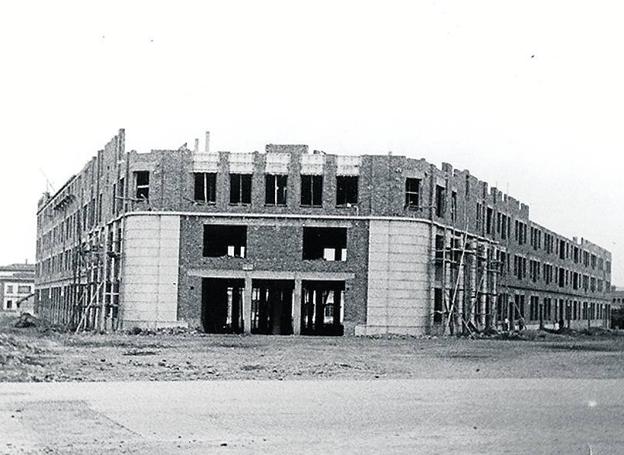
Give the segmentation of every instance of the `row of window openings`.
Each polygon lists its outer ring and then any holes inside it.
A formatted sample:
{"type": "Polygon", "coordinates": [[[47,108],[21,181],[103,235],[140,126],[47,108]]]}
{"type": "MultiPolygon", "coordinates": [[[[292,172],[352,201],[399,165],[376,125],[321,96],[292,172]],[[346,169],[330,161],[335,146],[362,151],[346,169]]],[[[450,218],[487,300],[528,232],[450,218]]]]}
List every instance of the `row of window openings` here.
{"type": "Polygon", "coordinates": [[[14,309],[13,302],[14,304],[13,300],[9,300],[11,299],[5,301],[5,309],[8,310],[20,309],[21,303],[20,301],[15,302],[15,307],[14,309]]]}
{"type": "MultiPolygon", "coordinates": [[[[542,264],[538,261],[533,260],[529,260],[529,279],[533,282],[538,282],[543,274],[544,284],[549,284],[553,282],[554,275],[554,282],[560,287],[570,286],[575,290],[580,289],[602,292],[604,288],[604,281],[596,278],[559,268],[554,269],[552,265],[548,264],[542,264]]],[[[520,280],[524,280],[527,275],[527,259],[519,256],[514,256],[514,265],[513,272],[515,277],[520,280]]]]}
{"type": "MultiPolygon", "coordinates": [[[[301,206],[322,207],[323,181],[323,176],[317,175],[301,175],[301,206]]],[[[287,176],[266,174],[265,179],[265,204],[279,206],[287,204],[288,193],[287,176]]],[[[251,204],[252,184],[252,174],[230,174],[230,204],[251,204]]],[[[336,206],[347,206],[358,203],[358,176],[337,176],[336,181],[336,206]]],[[[216,203],[216,173],[195,173],[194,186],[194,200],[198,202],[211,203],[216,203]]],[[[134,185],[134,200],[138,202],[149,202],[150,178],[149,171],[138,171],[133,173],[134,185]]],[[[82,216],[82,227],[92,226],[97,221],[101,221],[102,198],[100,193],[97,203],[97,218],[94,200],[84,206],[82,212],[78,211],[74,216],[82,216]]],[[[420,202],[420,179],[408,179],[406,181],[406,206],[411,208],[418,207],[420,202]]],[[[112,189],[113,197],[112,211],[115,215],[121,211],[125,200],[125,183],[123,177],[112,189]]],[[[436,212],[437,216],[443,216],[444,210],[444,188],[439,186],[436,190],[437,207],[436,212]]],[[[47,246],[50,242],[55,243],[58,238],[57,226],[49,240],[47,234],[43,237],[42,246],[47,246]]],[[[65,223],[73,221],[71,232],[77,229],[77,224],[73,218],[65,223]]],[[[69,225],[62,230],[69,236],[69,225]]],[[[454,201],[457,194],[453,191],[454,201]]],[[[457,206],[453,202],[452,207],[457,206]]]]}
{"type": "MultiPolygon", "coordinates": [[[[36,265],[36,271],[37,275],[44,275],[69,271],[82,264],[82,267],[86,267],[86,263],[79,258],[80,254],[80,250],[95,252],[98,250],[100,242],[98,234],[89,241],[84,243],[81,248],[77,246],[61,252],[46,259],[39,261],[36,265]]],[[[113,229],[109,230],[108,237],[108,253],[106,259],[110,265],[113,261],[113,255],[121,252],[121,227],[117,227],[115,237],[113,229]]],[[[119,260],[114,260],[117,275],[120,262],[119,260]]],[[[113,266],[108,268],[113,271],[113,266]]]]}
{"type": "MultiPolygon", "coordinates": [[[[301,175],[301,206],[322,207],[322,197],[323,177],[315,175],[301,175]]],[[[265,205],[287,205],[287,176],[266,174],[265,179],[265,205]]],[[[230,174],[230,204],[251,204],[252,174],[230,174]]],[[[209,203],[216,203],[216,173],[195,173],[194,201],[209,203]]],[[[358,177],[350,176],[337,176],[337,206],[343,206],[358,203],[358,177]]],[[[421,179],[408,177],[405,181],[405,207],[410,208],[420,208],[421,179]]],[[[138,171],[133,173],[135,185],[135,196],[137,201],[149,201],[149,171],[138,171]]],[[[435,214],[439,217],[445,216],[446,187],[436,184],[435,193],[435,214]]],[[[511,218],[507,215],[497,212],[497,230],[505,240],[511,229],[511,218]]],[[[603,259],[582,250],[583,264],[588,267],[603,269],[603,259]]],[[[515,240],[521,245],[526,243],[527,235],[527,224],[516,219],[515,224],[515,240]]],[[[531,227],[531,244],[536,250],[541,248],[542,230],[531,227]]],[[[558,240],[557,245],[560,258],[565,259],[570,256],[569,244],[563,240],[558,240]]],[[[451,220],[455,222],[457,211],[457,193],[453,191],[451,197],[451,220]]],[[[553,252],[553,236],[547,233],[544,237],[544,245],[548,253],[553,252]]],[[[123,178],[118,186],[121,191],[112,209],[116,212],[123,201],[123,178]]],[[[488,207],[486,213],[486,232],[491,234],[492,209],[488,207]]],[[[572,255],[575,263],[580,263],[581,253],[578,247],[572,247],[572,255]]],[[[87,212],[94,213],[94,207],[85,206],[83,212],[84,224],[87,225],[87,212]]],[[[482,205],[477,203],[477,227],[480,228],[482,205]]],[[[101,194],[98,198],[98,221],[101,217],[101,194]]],[[[607,271],[610,272],[610,262],[606,261],[607,271]]],[[[113,194],[117,193],[113,184],[113,194]]]]}
{"type": "MultiPolygon", "coordinates": [[[[301,175],[301,206],[322,206],[323,176],[301,175]]],[[[287,175],[265,175],[265,204],[270,205],[285,205],[287,200],[287,175]]],[[[251,174],[230,174],[230,203],[236,204],[241,203],[246,204],[251,203],[251,174]]],[[[336,181],[336,202],[338,206],[358,203],[358,177],[348,176],[337,176],[336,181]]],[[[195,178],[195,200],[201,202],[216,203],[216,173],[196,173],[195,178]]],[[[422,208],[420,199],[421,179],[413,178],[406,178],[405,183],[405,207],[410,208],[422,208]]],[[[436,216],[443,217],[445,213],[446,188],[437,184],[435,200],[436,216]]],[[[451,217],[455,219],[457,202],[457,193],[453,190],[451,200],[451,217]]]]}
{"type": "MultiPolygon", "coordinates": [[[[301,175],[301,206],[322,206],[323,176],[311,175],[301,175]]],[[[287,175],[265,175],[265,205],[287,205],[287,175]]],[[[252,174],[230,174],[230,204],[251,204],[251,198],[252,174]]],[[[343,206],[358,203],[358,177],[350,176],[337,176],[336,181],[336,205],[343,206]]],[[[207,203],[216,203],[216,173],[196,173],[194,197],[195,201],[207,203]]],[[[405,207],[410,208],[422,208],[420,199],[421,179],[413,178],[407,178],[405,182],[405,207]]],[[[446,188],[437,184],[436,189],[435,206],[436,216],[443,217],[445,213],[446,188]]],[[[451,196],[451,219],[455,219],[457,203],[457,194],[454,190],[451,196]]]]}
{"type": "MultiPolygon", "coordinates": [[[[301,175],[301,206],[322,206],[323,176],[317,175],[301,175]]],[[[265,178],[265,204],[270,205],[287,205],[287,176],[267,174],[265,178]]],[[[252,174],[230,174],[230,204],[250,204],[252,191],[252,174]]],[[[336,176],[336,198],[338,207],[358,203],[358,177],[352,176],[336,176]]],[[[195,173],[194,192],[194,199],[199,202],[216,203],[216,173],[195,173]]],[[[149,171],[144,171],[134,172],[135,186],[135,199],[139,201],[149,201],[149,171]]],[[[117,198],[123,198],[123,194],[119,194],[117,198]]],[[[120,182],[121,189],[124,182],[120,182]]]]}
{"type": "MultiPolygon", "coordinates": [[[[95,211],[95,207],[88,209],[91,205],[87,204],[82,211],[80,209],[71,215],[58,225],[42,236],[42,238],[37,241],[37,252],[39,255],[46,249],[56,244],[61,243],[65,240],[76,237],[80,237],[81,231],[84,227],[88,227],[88,225],[81,225],[80,222],[81,215],[86,215],[87,210],[95,211]]],[[[101,211],[101,193],[98,199],[98,211],[101,211]]]]}
{"type": "Polygon", "coordinates": [[[531,296],[529,300],[528,315],[525,311],[525,295],[514,295],[512,300],[508,302],[508,310],[509,314],[504,314],[502,302],[508,297],[503,294],[498,307],[498,316],[499,320],[511,315],[511,320],[522,319],[533,321],[546,320],[588,320],[602,319],[609,316],[610,309],[610,305],[606,304],[597,304],[593,302],[567,301],[548,298],[544,298],[541,305],[538,296],[531,296]]]}
{"type": "Polygon", "coordinates": [[[44,275],[57,273],[70,271],[79,263],[77,257],[76,258],[78,248],[73,248],[60,253],[40,262],[36,266],[38,275],[44,275]]]}
{"type": "Polygon", "coordinates": [[[40,254],[44,250],[52,246],[75,237],[79,237],[81,232],[86,230],[101,222],[102,195],[98,195],[97,212],[96,214],[96,202],[93,198],[90,203],[85,204],[83,208],[76,211],[59,224],[51,229],[40,238],[37,242],[37,253],[40,254]]]}
{"type": "MultiPolygon", "coordinates": [[[[71,215],[58,225],[42,236],[41,240],[37,242],[37,252],[39,253],[51,245],[57,244],[64,240],[67,240],[74,235],[79,236],[81,232],[90,228],[102,221],[102,193],[97,196],[97,204],[95,198],[71,215]]],[[[135,200],[138,202],[145,202],[149,201],[149,171],[138,171],[133,173],[135,185],[135,200]]],[[[118,185],[114,183],[112,188],[113,198],[112,210],[113,214],[117,214],[123,206],[124,198],[124,179],[121,178],[118,185]]]]}
{"type": "MultiPolygon", "coordinates": [[[[102,194],[98,194],[97,201],[93,199],[70,217],[66,219],[64,223],[54,228],[51,239],[54,244],[60,238],[69,238],[70,233],[76,231],[80,228],[84,230],[93,226],[102,221],[102,194]]],[[[133,175],[135,191],[135,200],[139,202],[145,201],[149,201],[149,189],[150,175],[149,171],[135,171],[133,175]]],[[[112,190],[113,202],[111,206],[113,214],[117,214],[122,208],[125,197],[124,193],[125,183],[123,177],[117,184],[113,184],[112,190]]],[[[43,245],[49,243],[44,235],[43,245]]]]}
{"type": "MultiPolygon", "coordinates": [[[[347,257],[347,228],[327,228],[303,227],[303,246],[302,259],[307,260],[346,261],[347,257]]],[[[211,225],[204,225],[203,252],[203,257],[247,257],[247,226],[233,225],[211,225]]]]}
{"type": "MultiPolygon", "coordinates": [[[[496,309],[497,317],[499,321],[509,318],[513,321],[519,320],[538,321],[559,320],[563,319],[570,320],[591,320],[608,318],[610,313],[610,305],[590,302],[568,301],[544,298],[541,304],[538,296],[531,296],[529,300],[528,315],[525,311],[525,295],[514,295],[510,301],[507,294],[501,294],[498,299],[498,304],[496,309]]],[[[434,288],[434,323],[441,323],[443,311],[442,288],[434,288]]],[[[488,301],[486,307],[486,315],[490,312],[490,306],[488,301]]]]}
{"type": "MultiPolygon", "coordinates": [[[[88,294],[95,291],[92,286],[79,285],[73,285],[60,286],[55,286],[36,290],[35,295],[35,299],[38,303],[52,301],[56,303],[62,302],[62,297],[76,298],[78,293],[80,292],[79,289],[83,289],[88,294]]],[[[105,297],[107,298],[111,295],[119,296],[120,283],[119,279],[114,281],[108,281],[104,283],[105,285],[101,292],[103,291],[105,297]]]]}
{"type": "MultiPolygon", "coordinates": [[[[99,276],[103,276],[104,264],[102,261],[94,262],[80,259],[75,249],[71,249],[53,256],[36,264],[37,275],[46,275],[72,271],[74,268],[79,267],[82,269],[88,269],[99,276]]],[[[113,277],[118,277],[120,269],[120,261],[107,255],[106,260],[109,272],[113,277]]]]}
{"type": "MultiPolygon", "coordinates": [[[[265,205],[286,206],[288,197],[288,186],[287,175],[278,175],[266,174],[265,179],[265,205]]],[[[317,175],[301,175],[301,197],[300,202],[302,206],[322,207],[323,183],[323,176],[317,175]]],[[[251,204],[252,190],[252,174],[230,174],[230,204],[251,204]]],[[[209,203],[216,203],[217,173],[195,173],[194,200],[198,202],[209,203]]],[[[352,176],[337,176],[336,181],[336,206],[346,206],[358,203],[358,177],[352,176]]]]}
{"type": "MultiPolygon", "coordinates": [[[[406,178],[405,183],[405,207],[409,209],[420,209],[424,208],[421,203],[421,179],[417,178],[406,178]]],[[[435,185],[435,199],[434,212],[437,217],[445,217],[446,213],[446,198],[447,196],[446,187],[441,185],[435,185]]],[[[450,217],[452,222],[456,221],[457,209],[457,192],[452,190],[451,194],[450,217]]]]}
{"type": "Polygon", "coordinates": [[[5,293],[8,294],[12,294],[14,293],[14,289],[18,289],[16,291],[17,294],[29,294],[32,290],[31,286],[25,285],[20,285],[16,286],[12,285],[6,285],[5,288],[5,293]]]}
{"type": "MultiPolygon", "coordinates": [[[[604,270],[605,261],[594,254],[582,250],[576,246],[572,246],[566,241],[561,239],[557,240],[550,234],[544,233],[544,248],[548,254],[555,252],[563,260],[571,258],[575,264],[582,263],[586,267],[590,267],[594,269],[604,270]]],[[[516,220],[515,231],[515,239],[519,245],[527,244],[527,227],[526,223],[516,220]]],[[[534,227],[530,227],[530,243],[534,250],[542,249],[542,231],[534,227]]],[[[607,272],[610,271],[610,262],[606,261],[607,272]]]]}
{"type": "MultiPolygon", "coordinates": [[[[287,205],[287,175],[265,175],[265,205],[287,205]]],[[[301,175],[301,206],[322,206],[323,176],[301,175]]],[[[230,174],[230,204],[251,204],[252,174],[230,174]]],[[[216,173],[195,173],[195,200],[199,202],[216,203],[216,173]]],[[[356,204],[358,199],[358,177],[337,176],[337,205],[356,204]]],[[[421,178],[405,178],[405,208],[421,208],[421,178]]],[[[435,215],[444,218],[446,209],[446,187],[436,184],[435,191],[435,215]]],[[[503,239],[507,238],[511,230],[511,216],[497,212],[497,230],[503,239]]],[[[515,220],[515,239],[521,245],[527,243],[527,223],[515,220]]],[[[531,226],[531,245],[537,250],[542,246],[542,231],[531,226]]],[[[450,216],[454,222],[457,214],[457,194],[454,190],[451,194],[450,216]]],[[[486,233],[492,234],[493,208],[487,207],[486,214],[486,233]]],[[[561,240],[560,255],[562,259],[569,257],[568,244],[561,240]]],[[[598,259],[598,266],[602,271],[603,259],[591,254],[591,265],[594,269],[598,259]]],[[[545,234],[545,247],[548,252],[552,252],[552,235],[545,234]]],[[[477,204],[477,228],[481,227],[482,204],[477,204]]],[[[574,247],[574,260],[576,264],[580,261],[579,249],[574,247]]],[[[589,266],[590,260],[589,252],[584,252],[584,265],[589,266]]]]}
{"type": "MultiPolygon", "coordinates": [[[[530,244],[534,250],[544,249],[548,254],[555,253],[563,260],[572,258],[574,263],[578,264],[582,262],[585,267],[602,270],[606,267],[606,272],[611,272],[611,263],[586,251],[582,251],[577,246],[572,247],[565,240],[555,239],[553,235],[544,232],[542,243],[542,231],[531,226],[529,231],[527,224],[519,220],[515,220],[514,231],[514,240],[520,245],[527,244],[528,232],[530,235],[530,244]]],[[[504,240],[510,235],[511,227],[511,219],[508,215],[497,213],[497,231],[504,240]]],[[[492,227],[493,209],[487,206],[486,217],[486,234],[492,234],[492,227]]],[[[477,209],[476,226],[479,231],[482,227],[483,205],[477,202],[477,209]]]]}

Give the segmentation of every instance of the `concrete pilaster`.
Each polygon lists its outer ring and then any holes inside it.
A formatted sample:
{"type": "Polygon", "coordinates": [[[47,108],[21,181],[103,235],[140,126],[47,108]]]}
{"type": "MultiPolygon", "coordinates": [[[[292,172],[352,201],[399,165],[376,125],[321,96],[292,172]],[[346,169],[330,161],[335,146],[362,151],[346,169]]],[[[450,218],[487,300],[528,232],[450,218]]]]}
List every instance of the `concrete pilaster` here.
{"type": "Polygon", "coordinates": [[[437,228],[431,223],[429,228],[430,258],[428,266],[428,275],[429,287],[428,287],[430,315],[428,319],[427,333],[431,334],[434,326],[435,311],[434,299],[435,301],[435,288],[436,268],[437,264],[436,259],[436,240],[437,228]]]}

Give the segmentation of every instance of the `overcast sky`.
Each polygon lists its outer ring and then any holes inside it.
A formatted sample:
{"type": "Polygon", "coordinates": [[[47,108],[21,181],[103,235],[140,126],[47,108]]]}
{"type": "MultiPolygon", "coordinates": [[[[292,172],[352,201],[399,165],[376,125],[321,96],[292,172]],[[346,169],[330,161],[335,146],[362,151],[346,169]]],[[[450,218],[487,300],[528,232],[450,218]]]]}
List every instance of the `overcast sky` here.
{"type": "Polygon", "coordinates": [[[529,204],[532,219],[561,234],[588,238],[614,253],[613,284],[624,285],[624,253],[621,168],[624,139],[624,16],[618,2],[528,1],[412,1],[346,2],[332,1],[114,2],[8,1],[0,3],[0,144],[2,148],[0,171],[0,263],[34,261],[36,204],[48,181],[56,190],[121,128],[126,128],[128,149],[176,148],[211,130],[213,150],[262,151],[265,143],[303,143],[330,153],[365,154],[393,152],[439,164],[445,160],[529,204]]]}

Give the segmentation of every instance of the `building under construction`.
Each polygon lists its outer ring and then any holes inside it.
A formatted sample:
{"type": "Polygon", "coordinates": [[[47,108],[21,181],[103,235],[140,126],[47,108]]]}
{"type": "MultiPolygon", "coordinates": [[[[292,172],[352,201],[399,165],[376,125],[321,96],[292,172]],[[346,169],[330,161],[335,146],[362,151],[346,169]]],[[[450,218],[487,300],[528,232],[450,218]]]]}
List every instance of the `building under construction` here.
{"type": "Polygon", "coordinates": [[[308,335],[455,334],[505,327],[606,326],[609,320],[611,253],[587,240],[568,239],[529,220],[529,207],[446,162],[440,169],[424,160],[392,155],[339,156],[310,150],[304,145],[267,145],[264,153],[213,152],[196,141],[194,149],[156,150],[149,153],[125,152],[125,131],[121,131],[54,195],[45,194],[38,204],[37,225],[36,307],[41,316],[70,328],[110,330],[144,327],[192,326],[213,333],[304,334],[308,335]]]}

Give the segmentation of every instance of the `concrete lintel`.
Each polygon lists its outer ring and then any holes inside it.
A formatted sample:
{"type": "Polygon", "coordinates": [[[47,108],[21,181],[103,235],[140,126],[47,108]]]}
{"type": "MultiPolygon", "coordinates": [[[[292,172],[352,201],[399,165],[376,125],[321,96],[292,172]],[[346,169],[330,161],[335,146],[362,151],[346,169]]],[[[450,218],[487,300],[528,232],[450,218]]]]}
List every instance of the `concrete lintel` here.
{"type": "Polygon", "coordinates": [[[353,227],[353,223],[345,220],[337,220],[331,219],[323,220],[303,218],[302,219],[284,218],[274,217],[276,218],[240,217],[229,217],[231,218],[216,217],[212,218],[204,216],[203,225],[213,224],[230,225],[239,225],[243,223],[247,223],[251,226],[294,226],[317,227],[336,227],[349,228],[353,227]]]}
{"type": "Polygon", "coordinates": [[[284,272],[272,271],[255,271],[233,270],[205,269],[196,268],[188,270],[188,275],[197,277],[212,278],[264,279],[287,280],[304,280],[327,281],[343,281],[356,278],[354,273],[334,272],[308,272],[288,271],[284,272]]]}

